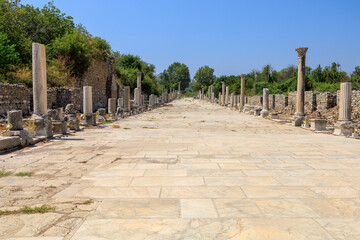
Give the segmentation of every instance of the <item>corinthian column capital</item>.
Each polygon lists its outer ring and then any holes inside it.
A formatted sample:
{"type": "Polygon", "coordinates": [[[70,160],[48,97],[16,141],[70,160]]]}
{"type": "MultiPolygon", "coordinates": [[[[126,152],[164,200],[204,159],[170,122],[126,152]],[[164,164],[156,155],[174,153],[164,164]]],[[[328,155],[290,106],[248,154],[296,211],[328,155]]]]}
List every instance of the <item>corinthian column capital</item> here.
{"type": "Polygon", "coordinates": [[[308,49],[307,47],[302,47],[294,49],[297,51],[299,59],[300,58],[301,58],[305,56],[308,49]]]}

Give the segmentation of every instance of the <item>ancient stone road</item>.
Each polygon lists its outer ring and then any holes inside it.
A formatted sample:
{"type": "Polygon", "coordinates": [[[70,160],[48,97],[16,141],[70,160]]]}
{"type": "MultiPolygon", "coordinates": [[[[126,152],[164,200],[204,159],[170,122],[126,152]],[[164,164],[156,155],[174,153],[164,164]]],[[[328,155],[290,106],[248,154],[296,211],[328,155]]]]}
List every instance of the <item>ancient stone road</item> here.
{"type": "Polygon", "coordinates": [[[0,239],[48,239],[52,240],[69,239],[74,240],[93,239],[155,239],[210,239],[360,239],[360,144],[358,140],[324,134],[317,134],[298,128],[247,115],[199,100],[183,99],[174,102],[169,106],[119,121],[121,128],[88,129],[73,136],[28,148],[0,157],[1,165],[14,172],[33,171],[33,177],[21,177],[12,176],[0,178],[0,209],[17,209],[25,205],[31,206],[45,204],[56,207],[55,211],[42,214],[9,214],[0,217],[0,239]],[[38,238],[19,238],[34,236],[38,238]]]}

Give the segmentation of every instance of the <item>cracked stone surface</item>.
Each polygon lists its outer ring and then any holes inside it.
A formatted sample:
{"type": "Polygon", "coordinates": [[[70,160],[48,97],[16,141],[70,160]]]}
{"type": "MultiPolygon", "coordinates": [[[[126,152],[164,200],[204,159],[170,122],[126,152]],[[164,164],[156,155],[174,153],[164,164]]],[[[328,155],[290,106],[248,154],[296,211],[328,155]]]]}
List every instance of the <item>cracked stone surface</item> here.
{"type": "Polygon", "coordinates": [[[360,149],[358,140],[324,134],[317,134],[310,131],[282,124],[258,117],[247,115],[203,101],[191,99],[181,99],[161,108],[118,121],[121,128],[104,127],[87,129],[74,135],[50,141],[0,156],[0,167],[13,172],[10,176],[0,178],[0,211],[18,211],[25,206],[33,207],[45,204],[56,208],[46,213],[26,214],[18,212],[0,215],[0,239],[27,240],[140,239],[168,240],[179,239],[255,239],[273,240],[290,239],[360,239],[360,149]],[[16,177],[16,172],[33,172],[32,177],[16,177]]]}

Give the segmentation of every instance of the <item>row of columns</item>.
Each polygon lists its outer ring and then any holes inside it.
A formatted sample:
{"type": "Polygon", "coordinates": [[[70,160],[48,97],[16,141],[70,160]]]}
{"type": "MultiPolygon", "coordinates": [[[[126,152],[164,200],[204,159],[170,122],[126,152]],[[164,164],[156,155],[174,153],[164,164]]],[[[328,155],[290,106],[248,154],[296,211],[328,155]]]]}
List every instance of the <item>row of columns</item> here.
{"type": "MultiPolygon", "coordinates": [[[[351,121],[351,106],[352,84],[351,82],[344,82],[340,84],[339,118],[335,126],[334,134],[341,135],[351,135],[354,131],[355,124],[351,121]]],[[[306,55],[308,48],[306,47],[302,47],[294,49],[298,54],[298,64],[297,87],[296,110],[292,120],[292,125],[297,126],[301,126],[305,119],[305,66],[306,55]]],[[[229,91],[229,87],[222,81],[221,91],[219,94],[219,105],[228,106],[229,91]]],[[[265,87],[263,90],[263,105],[260,114],[263,117],[267,117],[269,113],[269,90],[265,87]]],[[[244,110],[245,102],[245,74],[241,74],[240,102],[239,107],[240,111],[244,110]]],[[[230,108],[237,106],[237,97],[232,92],[230,99],[230,108]]],[[[214,102],[213,97],[213,90],[211,85],[209,88],[210,93],[209,101],[214,102]]]]}

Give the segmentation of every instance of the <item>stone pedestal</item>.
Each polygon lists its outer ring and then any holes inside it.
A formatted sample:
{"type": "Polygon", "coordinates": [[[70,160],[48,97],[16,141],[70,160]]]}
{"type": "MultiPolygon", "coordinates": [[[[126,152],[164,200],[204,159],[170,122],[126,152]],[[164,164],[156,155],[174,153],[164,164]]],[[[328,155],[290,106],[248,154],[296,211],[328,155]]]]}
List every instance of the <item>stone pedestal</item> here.
{"type": "Polygon", "coordinates": [[[255,107],[254,111],[254,115],[256,116],[260,116],[262,109],[258,107],[255,107]]]}
{"type": "Polygon", "coordinates": [[[43,115],[39,115],[33,114],[31,118],[34,122],[35,126],[34,132],[34,136],[37,136],[53,137],[52,127],[52,123],[51,119],[47,116],[43,115]]]}
{"type": "Polygon", "coordinates": [[[250,112],[250,105],[246,104],[243,106],[243,112],[247,114],[251,113],[250,112]]]}
{"type": "Polygon", "coordinates": [[[7,112],[8,121],[8,124],[12,125],[10,130],[22,130],[23,128],[23,122],[22,111],[20,110],[12,110],[7,112]]]}
{"type": "Polygon", "coordinates": [[[102,123],[106,122],[107,118],[106,120],[106,109],[104,108],[99,108],[97,111],[97,122],[102,123]]]}
{"type": "Polygon", "coordinates": [[[64,119],[67,124],[67,127],[71,130],[79,131],[80,129],[80,125],[79,127],[80,121],[76,116],[75,109],[75,108],[74,104],[68,104],[65,109],[65,115],[64,119]]]}
{"type": "Polygon", "coordinates": [[[327,120],[325,119],[312,119],[310,125],[310,129],[314,131],[327,131],[327,127],[326,129],[327,124],[327,120]]]}
{"type": "Polygon", "coordinates": [[[302,123],[305,117],[304,107],[305,91],[305,58],[308,48],[303,47],[301,48],[296,48],[296,50],[298,54],[298,68],[297,89],[297,97],[296,108],[296,112],[293,118],[292,125],[297,126],[301,126],[302,123]]]}
{"type": "Polygon", "coordinates": [[[52,127],[53,133],[56,133],[65,135],[67,132],[67,123],[63,121],[55,120],[53,121],[52,122],[52,127]]]}
{"type": "Polygon", "coordinates": [[[92,113],[86,113],[88,114],[84,114],[85,120],[85,124],[87,125],[91,125],[95,126],[96,124],[96,114],[92,113]]]}
{"type": "Polygon", "coordinates": [[[263,88],[263,106],[260,114],[262,115],[260,116],[264,118],[268,116],[269,110],[269,90],[267,88],[263,88]]]}
{"type": "Polygon", "coordinates": [[[271,112],[270,117],[272,119],[279,119],[278,113],[274,113],[276,112],[272,113],[271,112]]]}

